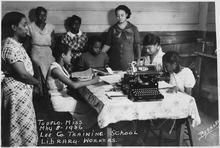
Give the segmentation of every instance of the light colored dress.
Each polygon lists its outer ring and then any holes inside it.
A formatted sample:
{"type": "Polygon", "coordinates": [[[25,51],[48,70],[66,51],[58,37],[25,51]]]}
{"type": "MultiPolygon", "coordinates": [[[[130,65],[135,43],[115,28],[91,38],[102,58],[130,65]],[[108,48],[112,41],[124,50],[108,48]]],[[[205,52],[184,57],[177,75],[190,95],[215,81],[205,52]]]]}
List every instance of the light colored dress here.
{"type": "Polygon", "coordinates": [[[50,65],[54,60],[54,58],[52,55],[52,51],[50,47],[51,45],[51,34],[55,29],[54,25],[50,24],[47,23],[42,31],[33,21],[28,27],[28,33],[31,37],[32,39],[31,44],[32,42],[31,56],[32,60],[38,65],[39,65],[43,74],[44,78],[46,78],[47,72],[50,65]]]}
{"type": "Polygon", "coordinates": [[[85,128],[87,128],[91,126],[97,122],[97,113],[86,103],[85,103],[82,101],[77,100],[68,94],[67,86],[58,79],[52,77],[51,73],[53,69],[58,68],[68,79],[70,76],[67,71],[64,67],[62,68],[57,62],[53,62],[50,67],[48,72],[47,79],[47,84],[49,89],[49,93],[51,96],[51,100],[54,110],[58,112],[68,112],[73,115],[74,118],[83,122],[84,129],[85,128]]]}
{"type": "Polygon", "coordinates": [[[174,73],[170,74],[170,81],[169,83],[175,86],[177,86],[178,89],[182,92],[184,92],[184,88],[186,87],[189,88],[193,88],[196,82],[194,76],[192,72],[189,68],[186,67],[184,68],[179,72],[178,73],[174,73]]]}
{"type": "Polygon", "coordinates": [[[53,78],[51,74],[52,70],[56,68],[60,70],[65,76],[69,78],[70,76],[66,70],[60,66],[57,62],[53,62],[50,67],[48,73],[47,80],[47,84],[49,89],[49,93],[51,96],[51,100],[54,110],[58,112],[69,112],[72,114],[74,114],[75,109],[77,102],[75,99],[67,94],[67,86],[58,79],[53,78]]]}
{"type": "Polygon", "coordinates": [[[6,128],[3,128],[5,133],[3,134],[10,133],[6,136],[10,136],[3,138],[8,138],[10,146],[36,146],[38,141],[36,121],[36,117],[33,104],[32,99],[33,86],[24,83],[16,80],[13,69],[11,69],[11,64],[18,62],[23,62],[25,69],[32,75],[34,74],[32,65],[31,61],[24,48],[20,43],[11,38],[7,38],[4,42],[3,47],[1,52],[2,64],[2,68],[5,73],[5,77],[2,82],[3,102],[4,103],[3,107],[4,117],[3,117],[6,128]]]}

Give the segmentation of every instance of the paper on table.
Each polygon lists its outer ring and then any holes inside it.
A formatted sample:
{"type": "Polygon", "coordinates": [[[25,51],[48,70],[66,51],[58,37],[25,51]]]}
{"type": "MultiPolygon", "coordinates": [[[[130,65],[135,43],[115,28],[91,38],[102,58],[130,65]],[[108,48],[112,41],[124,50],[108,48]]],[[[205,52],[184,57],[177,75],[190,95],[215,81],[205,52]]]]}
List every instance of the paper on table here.
{"type": "Polygon", "coordinates": [[[158,88],[160,89],[171,88],[175,86],[164,81],[159,81],[158,84],[159,85],[158,88]]]}
{"type": "Polygon", "coordinates": [[[104,93],[110,97],[114,97],[114,96],[118,97],[122,96],[120,97],[125,97],[125,95],[121,92],[120,91],[118,92],[110,91],[112,92],[106,92],[104,93]]]}
{"type": "Polygon", "coordinates": [[[113,75],[104,76],[100,76],[100,78],[101,80],[106,82],[110,84],[120,82],[121,80],[121,76],[117,74],[113,74],[113,75]]]}
{"type": "Polygon", "coordinates": [[[108,98],[109,99],[111,100],[111,103],[118,103],[116,104],[120,103],[119,104],[123,102],[129,102],[129,101],[126,95],[125,95],[121,92],[106,92],[105,94],[108,98]]]}
{"type": "Polygon", "coordinates": [[[114,74],[117,74],[121,76],[121,78],[124,78],[124,75],[128,72],[124,71],[113,71],[114,74]]]}

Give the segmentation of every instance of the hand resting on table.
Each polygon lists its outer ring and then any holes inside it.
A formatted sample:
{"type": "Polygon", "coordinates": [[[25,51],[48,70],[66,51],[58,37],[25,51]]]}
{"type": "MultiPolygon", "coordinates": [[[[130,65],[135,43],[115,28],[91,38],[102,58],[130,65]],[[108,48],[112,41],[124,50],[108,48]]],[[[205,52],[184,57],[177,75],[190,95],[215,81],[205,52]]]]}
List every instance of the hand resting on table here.
{"type": "Polygon", "coordinates": [[[168,88],[166,92],[169,93],[177,93],[178,91],[178,89],[175,85],[174,87],[168,88]]]}

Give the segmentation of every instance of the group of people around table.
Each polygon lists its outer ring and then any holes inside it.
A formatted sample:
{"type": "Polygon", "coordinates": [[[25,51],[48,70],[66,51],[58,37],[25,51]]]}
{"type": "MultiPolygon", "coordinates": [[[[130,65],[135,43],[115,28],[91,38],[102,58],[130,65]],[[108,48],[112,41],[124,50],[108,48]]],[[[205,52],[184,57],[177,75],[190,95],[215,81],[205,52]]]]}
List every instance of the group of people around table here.
{"type": "Polygon", "coordinates": [[[47,11],[44,7],[37,7],[35,12],[36,16],[36,20],[29,25],[25,15],[19,12],[10,12],[4,15],[2,22],[2,48],[1,52],[2,70],[5,76],[2,80],[2,106],[4,115],[2,119],[4,120],[4,135],[8,140],[5,145],[12,146],[33,146],[37,145],[38,139],[35,110],[32,99],[33,90],[38,93],[42,85],[39,81],[38,76],[33,76],[35,72],[32,65],[39,66],[43,76],[46,81],[53,106],[55,111],[65,111],[69,112],[78,119],[81,119],[78,110],[83,110],[82,112],[88,117],[86,122],[92,123],[91,118],[93,114],[86,103],[81,101],[73,96],[69,95],[67,87],[73,89],[77,89],[81,87],[97,83],[99,80],[99,76],[94,76],[91,80],[85,81],[71,81],[70,74],[77,70],[83,70],[90,68],[103,69],[107,64],[114,70],[127,70],[131,62],[135,60],[139,62],[141,56],[145,58],[145,64],[155,64],[158,71],[164,70],[170,74],[170,82],[176,86],[169,92],[178,91],[186,92],[191,95],[191,90],[195,84],[195,80],[192,71],[188,68],[180,66],[180,58],[177,52],[170,52],[164,53],[161,48],[160,43],[160,38],[153,34],[146,34],[143,41],[143,48],[141,51],[141,41],[137,27],[128,21],[130,17],[131,13],[130,9],[124,5],[120,5],[115,10],[115,14],[117,19],[117,23],[110,27],[105,40],[98,36],[93,36],[88,39],[86,33],[80,30],[81,18],[75,15],[67,18],[64,22],[67,32],[55,41],[54,36],[55,28],[53,24],[46,23],[47,11]],[[27,35],[30,37],[31,51],[29,56],[26,50],[22,44],[27,35]]]}

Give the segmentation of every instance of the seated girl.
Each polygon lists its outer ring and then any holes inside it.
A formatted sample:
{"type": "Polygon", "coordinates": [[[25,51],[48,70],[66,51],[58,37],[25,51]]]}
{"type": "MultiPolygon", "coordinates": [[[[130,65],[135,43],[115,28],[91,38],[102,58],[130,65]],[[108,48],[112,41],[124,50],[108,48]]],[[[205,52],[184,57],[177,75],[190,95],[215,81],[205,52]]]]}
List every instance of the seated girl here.
{"type": "Polygon", "coordinates": [[[109,63],[109,59],[108,55],[104,52],[101,52],[102,46],[102,39],[98,36],[93,36],[89,38],[88,45],[88,52],[83,53],[80,58],[78,66],[80,67],[80,70],[84,70],[89,68],[93,68],[101,70],[103,70],[108,63],[109,63]]]}
{"type": "Polygon", "coordinates": [[[143,40],[143,46],[142,55],[144,58],[144,63],[142,64],[146,65],[151,64],[156,65],[157,71],[162,71],[162,57],[164,54],[160,45],[160,38],[157,36],[153,34],[149,33],[147,34],[146,34],[143,40]]]}
{"type": "Polygon", "coordinates": [[[170,75],[170,84],[174,85],[175,87],[171,89],[168,90],[168,92],[175,92],[179,91],[184,92],[190,95],[192,94],[192,88],[193,88],[195,84],[195,80],[194,76],[192,72],[189,68],[181,66],[179,62],[180,62],[180,57],[178,53],[173,51],[168,51],[162,58],[165,71],[169,73],[170,75]]]}
{"type": "Polygon", "coordinates": [[[54,110],[58,112],[68,112],[73,115],[73,116],[79,120],[83,120],[86,119],[85,124],[90,123],[97,121],[96,116],[95,118],[92,111],[91,113],[91,107],[85,103],[78,99],[74,98],[68,94],[67,86],[71,88],[72,89],[77,89],[81,87],[96,83],[97,83],[99,79],[97,76],[95,77],[91,80],[81,82],[79,81],[76,82],[71,80],[69,74],[65,68],[64,69],[64,64],[70,64],[70,63],[72,56],[71,49],[66,45],[62,43],[58,43],[53,51],[53,55],[55,58],[55,62],[51,63],[47,76],[47,84],[49,89],[49,93],[51,96],[51,100],[54,110]],[[83,119],[80,118],[83,116],[78,114],[83,114],[87,117],[83,119]]]}

